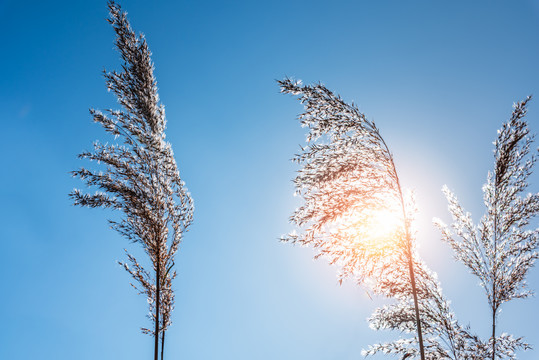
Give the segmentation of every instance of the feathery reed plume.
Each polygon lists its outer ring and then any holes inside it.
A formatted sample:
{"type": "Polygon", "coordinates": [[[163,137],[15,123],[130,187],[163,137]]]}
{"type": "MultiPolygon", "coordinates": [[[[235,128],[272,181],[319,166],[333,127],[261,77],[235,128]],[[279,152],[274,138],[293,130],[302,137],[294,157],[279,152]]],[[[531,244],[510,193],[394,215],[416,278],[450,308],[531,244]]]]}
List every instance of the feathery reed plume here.
{"type": "Polygon", "coordinates": [[[299,118],[301,124],[309,129],[307,136],[307,146],[292,159],[302,166],[295,180],[296,194],[302,196],[305,202],[290,218],[291,222],[304,229],[299,235],[295,232],[283,237],[282,241],[312,246],[318,250],[316,257],[326,256],[331,264],[336,264],[340,267],[339,281],[352,276],[359,284],[368,278],[381,279],[391,270],[391,266],[397,259],[401,259],[408,273],[401,274],[410,288],[414,306],[414,320],[421,359],[425,358],[417,290],[414,270],[416,254],[415,238],[412,229],[412,218],[404,197],[392,154],[374,122],[367,119],[354,104],[348,104],[321,84],[304,86],[299,82],[286,79],[278,82],[282,92],[297,95],[306,108],[299,118]]]}
{"type": "Polygon", "coordinates": [[[122,145],[95,142],[93,151],[82,152],[78,157],[103,164],[102,171],[83,168],[72,172],[73,176],[79,178],[89,186],[99,190],[93,194],[87,194],[75,189],[70,195],[75,205],[110,208],[124,213],[120,221],[108,220],[113,228],[130,241],[140,244],[150,260],[152,270],[146,270],[133,255],[127,254],[128,261],[122,264],[135,281],[134,287],[147,296],[153,329],[142,328],[143,332],[155,336],[154,360],[158,360],[159,337],[161,336],[161,357],[163,356],[164,334],[170,323],[170,315],[174,305],[174,294],[170,285],[177,274],[173,269],[175,256],[183,235],[193,220],[193,203],[190,195],[181,179],[171,146],[165,139],[166,121],[164,107],[160,102],[155,78],[153,73],[154,67],[146,40],[142,35],[137,36],[130,26],[125,14],[118,5],[111,0],[108,4],[110,15],[109,21],[116,34],[116,45],[120,53],[123,63],[121,72],[104,72],[108,89],[114,93],[124,110],[90,111],[94,121],[102,125],[106,131],[122,141],[122,145]]]}
{"type": "Polygon", "coordinates": [[[521,338],[515,338],[506,334],[497,335],[497,317],[502,304],[511,300],[530,296],[531,292],[526,286],[526,275],[539,256],[537,249],[539,244],[539,229],[527,229],[530,222],[539,212],[539,193],[524,194],[528,187],[528,178],[532,173],[536,158],[537,149],[530,150],[535,137],[530,135],[528,125],[524,118],[527,112],[527,104],[531,97],[527,97],[524,101],[515,104],[511,118],[503,124],[494,143],[494,171],[488,173],[487,182],[483,187],[483,195],[486,211],[478,225],[474,225],[470,213],[465,212],[454,194],[445,185],[443,191],[447,198],[453,221],[451,229],[438,219],[433,220],[442,232],[442,237],[453,249],[455,259],[467,266],[471,273],[479,278],[480,284],[484,289],[490,306],[492,331],[490,338],[485,345],[487,349],[485,358],[496,359],[516,359],[515,350],[530,348],[521,338]]]}

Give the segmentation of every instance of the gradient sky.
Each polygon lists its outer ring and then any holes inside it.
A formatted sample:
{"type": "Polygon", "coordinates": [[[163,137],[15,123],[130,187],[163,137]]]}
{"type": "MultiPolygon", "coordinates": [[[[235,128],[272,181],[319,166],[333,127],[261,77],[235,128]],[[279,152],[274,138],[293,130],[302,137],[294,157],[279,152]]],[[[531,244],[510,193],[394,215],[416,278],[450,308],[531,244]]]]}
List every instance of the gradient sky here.
{"type": "MultiPolygon", "coordinates": [[[[420,211],[419,228],[420,253],[436,273],[460,320],[486,338],[489,334],[488,306],[476,279],[452,259],[451,253],[431,224],[434,215],[450,222],[441,187],[447,183],[476,221],[483,212],[481,188],[493,163],[492,144],[498,127],[510,116],[512,103],[539,92],[539,0],[500,1],[315,1],[156,1],[128,0],[121,2],[135,30],[145,33],[152,51],[162,101],[166,107],[168,121],[167,138],[173,146],[181,173],[195,200],[195,220],[177,256],[176,305],[166,344],[166,359],[359,359],[362,347],[399,335],[371,330],[365,318],[384,301],[369,298],[363,289],[351,283],[337,285],[336,269],[323,260],[312,261],[314,250],[279,243],[277,239],[292,228],[287,219],[300,200],[293,197],[292,179],[297,168],[289,160],[304,142],[305,132],[294,119],[303,109],[291,96],[281,95],[274,80],[290,76],[308,83],[320,81],[375,120],[394,153],[404,186],[416,189],[420,211]]],[[[82,184],[67,173],[84,164],[75,156],[105,134],[91,119],[87,108],[116,107],[114,96],[106,91],[101,71],[120,67],[104,1],[0,1],[0,6],[1,57],[0,96],[1,135],[0,219],[0,269],[2,276],[0,355],[1,359],[150,359],[153,353],[152,339],[138,330],[148,325],[146,300],[129,286],[129,276],[115,261],[124,259],[123,248],[140,251],[107,227],[108,210],[73,208],[66,194],[82,184]]],[[[506,303],[499,318],[499,330],[523,336],[538,349],[519,355],[523,360],[539,359],[538,298],[506,303]]],[[[530,102],[529,120],[532,131],[539,132],[539,98],[530,102]]],[[[531,270],[529,286],[539,291],[539,269],[531,270]]],[[[538,190],[539,175],[533,176],[531,190],[538,190]]]]}

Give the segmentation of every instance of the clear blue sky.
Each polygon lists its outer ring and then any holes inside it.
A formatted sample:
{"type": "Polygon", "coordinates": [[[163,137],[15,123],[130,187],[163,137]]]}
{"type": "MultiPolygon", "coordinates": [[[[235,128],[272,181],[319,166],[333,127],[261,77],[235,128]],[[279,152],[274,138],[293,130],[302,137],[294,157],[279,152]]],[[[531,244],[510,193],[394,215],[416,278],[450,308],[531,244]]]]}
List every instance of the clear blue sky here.
{"type": "MultiPolygon", "coordinates": [[[[287,218],[298,204],[291,181],[297,168],[289,161],[305,138],[295,117],[303,108],[291,97],[280,94],[275,81],[289,75],[307,83],[320,81],[375,119],[394,153],[405,186],[418,190],[421,254],[436,272],[461,321],[488,337],[488,307],[476,280],[452,260],[450,251],[431,224],[433,215],[451,221],[440,189],[444,183],[454,190],[476,221],[482,213],[481,187],[492,164],[492,144],[498,127],[510,115],[512,103],[532,93],[539,96],[539,1],[317,1],[152,1],[122,1],[133,27],[146,35],[153,55],[160,92],[168,117],[167,139],[172,143],[182,175],[195,199],[195,220],[177,256],[176,307],[166,346],[167,359],[359,359],[361,348],[394,335],[372,331],[365,320],[381,301],[371,301],[362,289],[351,284],[337,285],[336,270],[324,260],[312,261],[313,250],[279,243],[277,238],[291,229],[287,218]]],[[[147,301],[129,286],[129,277],[115,261],[124,259],[123,248],[138,249],[107,227],[108,211],[74,208],[66,195],[80,183],[67,174],[82,164],[75,156],[105,134],[90,118],[88,108],[116,107],[114,97],[106,91],[100,71],[120,66],[104,1],[0,1],[0,31],[2,38],[0,62],[1,178],[0,271],[2,275],[0,354],[1,359],[150,359],[153,340],[138,330],[146,324],[147,301]]],[[[508,303],[500,316],[500,330],[526,337],[538,349],[519,356],[526,360],[539,358],[538,298],[508,303]]],[[[530,104],[529,120],[533,132],[539,132],[539,97],[530,104]]],[[[528,283],[539,291],[539,269],[533,269],[528,283]]],[[[533,176],[532,190],[538,191],[538,175],[533,176]]]]}

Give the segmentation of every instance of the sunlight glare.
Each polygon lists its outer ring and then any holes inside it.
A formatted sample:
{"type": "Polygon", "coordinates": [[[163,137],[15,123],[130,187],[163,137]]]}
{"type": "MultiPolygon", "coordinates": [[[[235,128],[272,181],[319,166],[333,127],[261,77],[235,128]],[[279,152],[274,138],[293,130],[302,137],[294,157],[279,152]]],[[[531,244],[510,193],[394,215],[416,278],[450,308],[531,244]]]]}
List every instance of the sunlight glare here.
{"type": "Polygon", "coordinates": [[[350,217],[348,222],[342,224],[340,228],[353,242],[359,246],[370,248],[372,250],[390,247],[396,243],[399,238],[403,223],[402,216],[394,209],[387,207],[386,208],[370,210],[368,213],[356,214],[350,217]]]}

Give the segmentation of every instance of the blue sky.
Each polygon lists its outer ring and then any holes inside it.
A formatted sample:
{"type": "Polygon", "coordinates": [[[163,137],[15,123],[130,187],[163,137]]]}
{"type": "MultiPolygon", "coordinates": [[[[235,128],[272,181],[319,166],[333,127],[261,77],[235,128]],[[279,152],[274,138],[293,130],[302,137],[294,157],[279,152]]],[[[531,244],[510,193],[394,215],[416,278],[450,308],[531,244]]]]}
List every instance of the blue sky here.
{"type": "MultiPolygon", "coordinates": [[[[460,320],[485,337],[489,335],[488,306],[477,281],[455,262],[430,221],[435,216],[450,221],[441,187],[448,183],[477,221],[483,211],[481,187],[492,164],[492,142],[501,123],[510,116],[512,103],[530,94],[539,95],[539,1],[280,1],[136,1],[121,2],[135,30],[145,33],[153,54],[161,98],[166,107],[168,122],[167,139],[172,143],[181,172],[195,200],[195,219],[177,257],[176,304],[172,327],[167,334],[166,355],[170,359],[358,359],[362,347],[397,335],[372,331],[365,320],[382,301],[369,299],[364,290],[350,283],[338,286],[335,269],[324,260],[312,261],[313,250],[279,243],[277,238],[291,229],[287,218],[298,204],[291,181],[297,168],[289,160],[304,141],[304,133],[295,118],[303,109],[292,97],[279,94],[275,79],[291,76],[307,83],[320,81],[375,120],[393,151],[405,186],[416,189],[420,209],[419,232],[420,253],[436,273],[460,320]]],[[[66,194],[81,184],[67,174],[83,164],[75,156],[105,132],[91,121],[87,108],[116,107],[114,97],[107,92],[100,71],[120,66],[104,1],[1,1],[0,8],[1,55],[0,100],[2,174],[0,178],[1,220],[0,270],[2,274],[0,359],[147,359],[152,356],[152,339],[138,330],[147,324],[145,299],[130,288],[128,274],[117,265],[125,247],[136,253],[138,248],[107,228],[108,211],[72,207],[66,194]]],[[[505,305],[499,319],[500,329],[523,337],[539,348],[537,297],[505,305]]],[[[528,118],[533,132],[538,132],[539,102],[532,100],[528,118]]],[[[530,288],[539,290],[539,270],[534,268],[529,279],[530,288]]],[[[537,359],[539,349],[521,354],[520,359],[537,359]]],[[[531,190],[537,190],[539,176],[533,176],[531,190]]]]}

